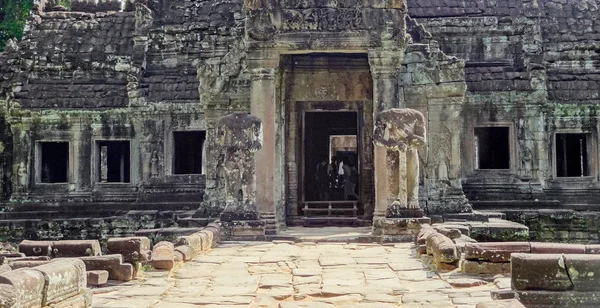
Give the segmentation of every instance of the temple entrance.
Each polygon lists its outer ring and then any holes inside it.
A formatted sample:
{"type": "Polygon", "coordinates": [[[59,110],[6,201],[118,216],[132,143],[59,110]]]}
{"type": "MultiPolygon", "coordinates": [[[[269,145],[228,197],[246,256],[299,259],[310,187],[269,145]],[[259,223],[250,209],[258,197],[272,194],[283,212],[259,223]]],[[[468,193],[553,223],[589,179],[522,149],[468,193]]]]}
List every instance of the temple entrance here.
{"type": "Polygon", "coordinates": [[[282,57],[283,69],[283,83],[281,95],[285,102],[286,196],[286,220],[288,225],[320,226],[329,225],[341,225],[348,226],[371,225],[374,205],[372,128],[373,122],[372,80],[366,54],[332,54],[314,53],[301,55],[291,55],[282,57]]]}
{"type": "Polygon", "coordinates": [[[311,112],[304,112],[303,156],[304,160],[302,208],[301,209],[303,217],[355,217],[362,215],[363,209],[360,203],[360,162],[357,138],[359,126],[357,112],[353,111],[336,111],[330,112],[315,111],[311,112]]]}

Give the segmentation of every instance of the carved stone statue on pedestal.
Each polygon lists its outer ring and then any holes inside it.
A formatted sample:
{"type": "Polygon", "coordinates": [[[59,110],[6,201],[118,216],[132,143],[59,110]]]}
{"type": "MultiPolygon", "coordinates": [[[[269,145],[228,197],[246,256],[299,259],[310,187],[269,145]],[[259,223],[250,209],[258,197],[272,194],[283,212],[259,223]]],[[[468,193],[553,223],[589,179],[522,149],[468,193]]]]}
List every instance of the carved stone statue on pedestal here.
{"type": "Polygon", "coordinates": [[[246,113],[237,112],[220,118],[217,124],[216,140],[217,144],[224,156],[223,164],[226,196],[226,205],[221,217],[221,221],[248,220],[259,220],[259,215],[256,209],[255,165],[254,160],[255,152],[262,148],[262,134],[261,119],[246,113]]]}
{"type": "Polygon", "coordinates": [[[419,180],[419,165],[418,148],[426,143],[425,119],[422,113],[416,110],[405,108],[393,108],[380,112],[375,121],[374,144],[385,149],[386,171],[379,170],[387,173],[385,179],[387,190],[387,205],[385,212],[385,218],[424,217],[423,212],[419,206],[418,196],[419,180]]]}

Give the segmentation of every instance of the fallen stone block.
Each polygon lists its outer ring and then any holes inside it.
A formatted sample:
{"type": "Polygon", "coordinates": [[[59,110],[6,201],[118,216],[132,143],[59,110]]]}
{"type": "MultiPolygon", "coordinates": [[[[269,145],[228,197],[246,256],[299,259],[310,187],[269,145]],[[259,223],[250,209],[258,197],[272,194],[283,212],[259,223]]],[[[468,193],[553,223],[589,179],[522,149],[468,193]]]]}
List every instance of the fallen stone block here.
{"type": "Polygon", "coordinates": [[[27,256],[23,253],[17,252],[0,252],[0,258],[12,258],[25,257],[27,256]]]}
{"type": "Polygon", "coordinates": [[[174,251],[174,245],[169,242],[164,241],[158,243],[153,247],[152,254],[152,258],[151,265],[156,269],[172,269],[174,265],[174,258],[175,260],[174,251]]]}
{"type": "Polygon", "coordinates": [[[108,271],[109,275],[109,279],[121,281],[129,281],[133,279],[134,275],[134,269],[133,264],[123,263],[123,259],[122,255],[118,254],[114,254],[110,255],[97,256],[85,257],[79,257],[84,263],[86,267],[86,271],[100,270],[104,270],[108,271]]]}
{"type": "Polygon", "coordinates": [[[109,254],[119,254],[123,255],[123,260],[128,263],[143,262],[147,262],[149,259],[150,244],[150,240],[146,237],[126,237],[124,238],[110,238],[107,242],[107,250],[109,254]]]}
{"type": "Polygon", "coordinates": [[[52,254],[54,258],[71,257],[94,256],[101,255],[101,250],[100,245],[98,240],[62,240],[60,241],[56,241],[52,243],[52,254]]]}
{"type": "Polygon", "coordinates": [[[85,289],[87,284],[87,276],[84,262],[82,260],[74,258],[70,258],[68,259],[58,259],[44,265],[37,266],[34,269],[40,272],[44,275],[45,283],[45,288],[43,306],[47,306],[53,304],[63,301],[73,296],[77,295],[85,289]]]}
{"type": "Polygon", "coordinates": [[[566,269],[564,256],[560,254],[530,254],[516,253],[511,255],[511,282],[514,289],[519,290],[538,290],[561,291],[571,290],[573,286],[566,269]]]}
{"type": "Polygon", "coordinates": [[[109,272],[105,270],[94,270],[92,271],[86,271],[87,275],[87,285],[90,286],[98,286],[106,284],[108,280],[109,276],[109,272]]]}
{"type": "Polygon", "coordinates": [[[482,243],[468,243],[465,245],[464,258],[468,260],[486,260],[490,262],[510,262],[510,257],[511,253],[530,253],[531,248],[528,242],[484,242],[482,243]]]}
{"type": "Polygon", "coordinates": [[[90,289],[86,289],[80,293],[63,301],[53,304],[49,305],[50,308],[86,308],[92,306],[92,301],[93,293],[90,289]]]}
{"type": "Polygon", "coordinates": [[[7,272],[12,270],[11,266],[7,264],[2,264],[4,265],[0,265],[0,274],[7,272]]]}
{"type": "Polygon", "coordinates": [[[193,235],[185,236],[181,236],[176,239],[174,243],[174,246],[183,246],[185,245],[190,246],[197,252],[201,251],[202,249],[202,239],[199,235],[195,234],[191,234],[193,235]]]}
{"type": "Polygon", "coordinates": [[[531,242],[531,253],[534,254],[585,254],[586,250],[585,245],[581,244],[573,244],[555,243],[535,242],[531,242]]]}
{"type": "Polygon", "coordinates": [[[6,284],[0,284],[0,307],[3,308],[8,308],[15,307],[16,301],[17,303],[17,298],[19,295],[17,291],[12,285],[6,284]]]}
{"type": "Polygon", "coordinates": [[[188,245],[181,245],[183,246],[179,246],[175,247],[175,252],[177,252],[181,253],[183,257],[182,260],[184,261],[188,261],[192,260],[195,256],[196,254],[196,250],[192,247],[188,245]]]}
{"type": "Polygon", "coordinates": [[[19,245],[19,251],[27,256],[52,256],[52,241],[37,241],[23,240],[19,245]]]}
{"type": "Polygon", "coordinates": [[[14,269],[25,268],[29,268],[46,264],[52,262],[50,261],[30,261],[24,260],[26,261],[13,261],[8,264],[14,271],[14,269]]]}
{"type": "Polygon", "coordinates": [[[44,276],[40,271],[33,269],[23,268],[0,274],[0,284],[7,284],[13,286],[17,294],[16,299],[15,307],[43,307],[45,280],[44,276]]]}
{"type": "Polygon", "coordinates": [[[588,254],[600,254],[600,244],[594,244],[592,245],[585,245],[586,249],[585,253],[588,254]]]}
{"type": "Polygon", "coordinates": [[[439,233],[435,233],[428,237],[426,241],[427,253],[433,255],[435,262],[448,263],[454,263],[460,259],[459,253],[455,245],[451,239],[439,233]]]}
{"type": "Polygon", "coordinates": [[[420,230],[416,234],[414,242],[416,246],[423,245],[425,245],[428,237],[436,233],[437,233],[437,231],[427,224],[423,224],[420,230]]]}
{"type": "Polygon", "coordinates": [[[204,230],[199,232],[200,234],[204,234],[206,235],[207,243],[208,244],[204,245],[204,237],[203,240],[203,246],[207,247],[208,248],[202,250],[209,250],[217,244],[214,241],[213,243],[214,237],[214,233],[210,231],[204,230]]]}
{"type": "Polygon", "coordinates": [[[437,232],[442,234],[447,237],[451,239],[454,239],[459,237],[462,235],[460,231],[460,230],[452,228],[447,228],[442,225],[438,225],[433,227],[437,232]]]}
{"type": "Polygon", "coordinates": [[[210,247],[214,247],[220,242],[221,238],[221,224],[216,222],[211,222],[213,223],[209,223],[204,229],[204,230],[209,231],[214,234],[213,235],[212,239],[213,241],[213,246],[210,247]]]}
{"type": "Polygon", "coordinates": [[[600,291],[600,255],[590,254],[592,255],[580,254],[566,254],[564,257],[566,268],[572,283],[574,287],[573,291],[600,291]]]}
{"type": "Polygon", "coordinates": [[[600,307],[600,292],[589,292],[567,291],[553,291],[531,290],[527,290],[525,291],[516,291],[516,295],[518,296],[519,300],[525,307],[532,308],[567,308],[584,307],[589,308],[596,307],[600,307]]]}
{"type": "Polygon", "coordinates": [[[210,250],[212,242],[211,244],[209,241],[209,236],[207,232],[200,232],[195,234],[201,238],[201,242],[202,242],[201,246],[201,250],[203,251],[207,251],[210,250]]]}
{"type": "Polygon", "coordinates": [[[491,290],[490,292],[491,298],[495,300],[499,300],[514,299],[515,297],[515,291],[514,291],[511,289],[501,289],[499,290],[491,290]]]}
{"type": "Polygon", "coordinates": [[[510,273],[511,269],[511,263],[496,263],[483,261],[479,261],[463,260],[461,266],[461,270],[463,273],[474,274],[503,274],[510,273]]]}
{"type": "Polygon", "coordinates": [[[525,308],[525,307],[522,303],[515,299],[508,299],[504,300],[494,300],[494,301],[478,303],[475,308],[525,308]]]}

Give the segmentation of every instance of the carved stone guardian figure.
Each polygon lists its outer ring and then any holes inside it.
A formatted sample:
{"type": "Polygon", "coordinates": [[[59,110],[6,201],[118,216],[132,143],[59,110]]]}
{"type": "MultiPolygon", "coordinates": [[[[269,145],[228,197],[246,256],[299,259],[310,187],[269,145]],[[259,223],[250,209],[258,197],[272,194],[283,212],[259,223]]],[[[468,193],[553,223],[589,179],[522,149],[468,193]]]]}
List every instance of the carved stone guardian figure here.
{"type": "Polygon", "coordinates": [[[221,217],[221,221],[246,220],[259,220],[259,215],[256,209],[255,165],[254,160],[255,152],[262,148],[262,128],[260,119],[254,116],[241,112],[237,112],[220,118],[217,124],[216,140],[219,147],[224,156],[224,160],[223,164],[226,196],[226,205],[221,217]]]}
{"type": "MultiPolygon", "coordinates": [[[[419,206],[418,196],[419,180],[419,165],[418,148],[426,143],[425,119],[422,113],[416,110],[405,108],[393,108],[380,112],[376,118],[374,134],[374,144],[380,148],[376,150],[385,162],[386,170],[378,170],[378,172],[386,172],[384,181],[388,189],[382,193],[386,196],[387,206],[385,213],[385,218],[423,217],[423,212],[419,206]]],[[[383,208],[379,208],[374,215],[383,216],[383,208]]]]}

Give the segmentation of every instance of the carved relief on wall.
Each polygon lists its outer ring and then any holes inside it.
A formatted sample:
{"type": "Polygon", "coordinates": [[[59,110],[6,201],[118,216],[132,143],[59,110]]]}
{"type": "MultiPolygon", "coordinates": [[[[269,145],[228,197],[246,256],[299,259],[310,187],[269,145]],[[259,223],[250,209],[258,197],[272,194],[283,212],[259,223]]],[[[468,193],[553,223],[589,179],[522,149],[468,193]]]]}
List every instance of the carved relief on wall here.
{"type": "Polygon", "coordinates": [[[282,31],[344,31],[366,29],[362,11],[356,8],[312,8],[299,10],[284,9],[282,12],[282,31]]]}
{"type": "Polygon", "coordinates": [[[436,132],[431,135],[431,143],[432,148],[431,152],[435,168],[432,175],[439,180],[445,181],[454,178],[450,171],[450,164],[452,157],[452,135],[449,129],[445,126],[440,124],[436,132]]]}

